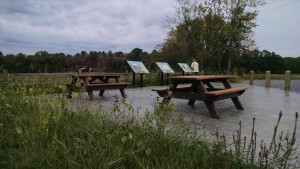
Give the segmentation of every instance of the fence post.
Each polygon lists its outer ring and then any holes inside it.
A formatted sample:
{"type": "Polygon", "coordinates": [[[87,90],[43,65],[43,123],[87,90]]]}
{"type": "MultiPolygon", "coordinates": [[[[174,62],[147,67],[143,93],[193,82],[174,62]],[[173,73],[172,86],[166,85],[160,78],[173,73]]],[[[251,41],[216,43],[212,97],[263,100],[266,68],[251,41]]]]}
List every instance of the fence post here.
{"type": "Polygon", "coordinates": [[[266,71],[265,83],[265,87],[270,87],[271,73],[270,71],[266,71]]]}
{"type": "Polygon", "coordinates": [[[290,72],[289,70],[285,72],[285,90],[290,90],[291,84],[291,70],[290,72]]]}
{"type": "Polygon", "coordinates": [[[250,71],[250,81],[249,85],[253,85],[254,83],[254,71],[250,71]]]}

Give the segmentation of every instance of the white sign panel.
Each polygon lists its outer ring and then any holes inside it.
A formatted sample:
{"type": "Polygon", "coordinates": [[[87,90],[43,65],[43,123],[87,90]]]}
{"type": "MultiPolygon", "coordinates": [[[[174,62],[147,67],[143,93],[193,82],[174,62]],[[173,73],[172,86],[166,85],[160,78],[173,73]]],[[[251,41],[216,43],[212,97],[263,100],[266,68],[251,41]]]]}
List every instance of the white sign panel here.
{"type": "Polygon", "coordinates": [[[178,64],[185,73],[189,73],[194,71],[189,67],[190,66],[186,63],[178,63],[178,64]]]}
{"type": "Polygon", "coordinates": [[[168,63],[164,62],[156,62],[156,63],[160,69],[163,73],[175,73],[173,69],[172,69],[168,63]]]}
{"type": "Polygon", "coordinates": [[[131,68],[135,73],[149,73],[149,72],[143,63],[139,61],[127,61],[127,62],[131,68]]]}

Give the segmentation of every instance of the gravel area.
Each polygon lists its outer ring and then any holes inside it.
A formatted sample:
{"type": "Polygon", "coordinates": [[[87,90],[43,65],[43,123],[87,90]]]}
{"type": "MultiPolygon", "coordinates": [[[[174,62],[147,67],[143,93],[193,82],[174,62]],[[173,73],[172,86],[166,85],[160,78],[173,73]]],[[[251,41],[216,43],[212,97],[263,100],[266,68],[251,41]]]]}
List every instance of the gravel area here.
{"type": "MultiPolygon", "coordinates": [[[[270,82],[271,88],[275,88],[279,89],[284,90],[284,82],[285,84],[284,80],[271,80],[271,84],[270,82]]],[[[294,92],[299,93],[300,95],[300,80],[292,80],[291,83],[291,91],[294,92]]],[[[260,86],[264,87],[265,85],[265,80],[255,80],[253,85],[260,86]]],[[[249,81],[243,81],[243,83],[245,83],[249,84],[249,81]]]]}

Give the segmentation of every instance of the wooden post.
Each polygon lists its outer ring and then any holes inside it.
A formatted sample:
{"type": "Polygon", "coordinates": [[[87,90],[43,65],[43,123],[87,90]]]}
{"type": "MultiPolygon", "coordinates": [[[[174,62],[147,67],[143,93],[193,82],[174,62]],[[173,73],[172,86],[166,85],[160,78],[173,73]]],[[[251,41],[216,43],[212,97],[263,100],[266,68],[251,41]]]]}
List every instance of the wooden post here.
{"type": "Polygon", "coordinates": [[[166,83],[168,86],[169,82],[169,78],[168,80],[169,74],[168,72],[167,74],[166,83]]]}
{"type": "Polygon", "coordinates": [[[135,72],[133,72],[133,80],[132,78],[133,82],[133,86],[135,86],[135,80],[136,82],[135,77],[135,72]]]}
{"type": "Polygon", "coordinates": [[[291,84],[291,71],[286,71],[285,74],[285,90],[290,90],[291,84]]]}
{"type": "Polygon", "coordinates": [[[143,73],[141,73],[140,76],[140,87],[143,87],[143,73]]]}
{"type": "Polygon", "coordinates": [[[254,71],[250,71],[250,81],[249,85],[253,85],[254,83],[254,71]]]}
{"type": "Polygon", "coordinates": [[[4,69],[3,72],[3,76],[2,80],[3,78],[3,82],[7,82],[8,80],[8,73],[7,69],[4,69]]]}
{"type": "Polygon", "coordinates": [[[163,83],[164,79],[164,75],[162,71],[161,71],[160,75],[161,79],[161,86],[163,86],[164,82],[163,83]]]}
{"type": "Polygon", "coordinates": [[[270,71],[266,71],[265,85],[265,87],[270,87],[271,71],[270,73],[270,71]]]}

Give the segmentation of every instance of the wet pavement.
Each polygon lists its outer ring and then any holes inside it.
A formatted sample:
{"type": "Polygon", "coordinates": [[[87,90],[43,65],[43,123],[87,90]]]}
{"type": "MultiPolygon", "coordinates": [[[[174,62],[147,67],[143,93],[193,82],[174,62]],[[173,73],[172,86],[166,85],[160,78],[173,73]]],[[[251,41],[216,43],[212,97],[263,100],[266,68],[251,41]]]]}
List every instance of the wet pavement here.
{"type": "MultiPolygon", "coordinates": [[[[238,97],[244,107],[244,110],[237,110],[230,99],[222,100],[215,103],[221,119],[215,119],[211,117],[204,103],[200,101],[196,101],[194,106],[187,105],[187,100],[173,99],[172,100],[176,107],[173,113],[176,116],[182,115],[188,123],[194,119],[200,132],[204,129],[214,132],[217,128],[220,132],[224,132],[228,137],[232,137],[232,135],[239,127],[239,123],[241,120],[242,128],[242,135],[249,137],[251,133],[253,117],[255,120],[255,131],[257,132],[258,140],[262,139],[268,143],[272,137],[275,125],[278,119],[279,112],[282,111],[283,115],[277,131],[284,131],[284,133],[290,133],[290,137],[293,133],[295,118],[295,112],[300,112],[300,94],[295,92],[281,90],[274,88],[269,88],[253,85],[249,85],[245,83],[232,84],[232,85],[246,87],[248,88],[245,93],[238,97]]],[[[147,111],[152,111],[154,102],[158,96],[157,93],[152,91],[153,88],[158,88],[161,86],[151,86],[153,87],[133,88],[127,88],[125,93],[129,96],[125,100],[132,104],[134,108],[139,109],[139,112],[137,116],[142,116],[147,111]]],[[[80,107],[84,106],[95,109],[100,109],[109,110],[112,106],[117,97],[121,97],[119,90],[109,90],[104,93],[104,97],[97,96],[98,92],[96,90],[94,93],[97,98],[93,101],[89,101],[87,94],[84,92],[82,97],[77,97],[73,98],[73,102],[76,107],[80,107]]],[[[300,122],[298,122],[296,144],[300,146],[300,122]]]]}

